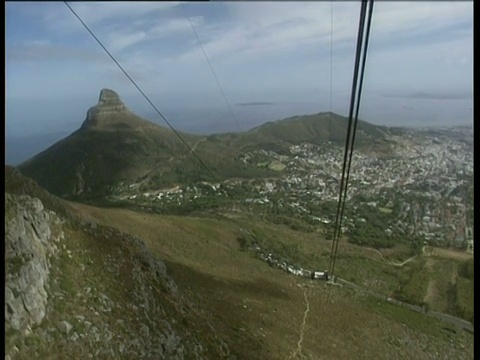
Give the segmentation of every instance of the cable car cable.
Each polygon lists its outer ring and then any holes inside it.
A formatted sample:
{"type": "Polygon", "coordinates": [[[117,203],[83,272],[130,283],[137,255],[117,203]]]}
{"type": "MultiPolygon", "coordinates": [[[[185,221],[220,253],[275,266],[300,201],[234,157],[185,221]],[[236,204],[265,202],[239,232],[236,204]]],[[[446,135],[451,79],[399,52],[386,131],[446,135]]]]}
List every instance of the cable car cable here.
{"type": "Polygon", "coordinates": [[[164,121],[174,133],[181,141],[190,151],[190,152],[208,172],[216,178],[216,176],[213,172],[204,162],[194,151],[193,149],[188,143],[173,126],[159,110],[153,103],[150,99],[139,86],[135,81],[122,66],[119,62],[111,53],[95,34],[75,11],[68,3],[66,0],[64,3],[72,13],[95,40],[102,48],[127,78],[135,87],[152,107],[156,112],[164,121]]]}

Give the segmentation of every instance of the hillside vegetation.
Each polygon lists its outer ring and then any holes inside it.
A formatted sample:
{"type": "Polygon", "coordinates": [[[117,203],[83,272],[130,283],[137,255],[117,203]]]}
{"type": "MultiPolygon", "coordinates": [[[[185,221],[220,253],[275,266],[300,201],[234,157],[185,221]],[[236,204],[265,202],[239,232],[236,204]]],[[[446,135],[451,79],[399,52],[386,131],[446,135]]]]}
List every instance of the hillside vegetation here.
{"type": "MultiPolygon", "coordinates": [[[[52,236],[64,233],[57,242],[58,252],[51,257],[46,316],[40,324],[7,332],[6,343],[12,359],[81,357],[122,358],[218,358],[255,359],[318,358],[341,359],[355,357],[367,359],[399,356],[403,358],[430,359],[437,353],[444,358],[473,358],[473,335],[408,310],[385,304],[343,288],[327,286],[323,282],[302,279],[273,268],[254,256],[238,239],[253,233],[261,245],[273,252],[279,251],[305,266],[324,267],[330,243],[313,234],[301,233],[279,226],[269,225],[253,218],[233,217],[183,217],[158,215],[121,209],[103,209],[76,203],[67,203],[50,195],[32,181],[23,177],[14,169],[6,168],[7,191],[13,197],[29,195],[38,197],[49,211],[59,210],[58,215],[62,222],[52,236]]],[[[368,266],[377,255],[359,247],[342,242],[338,267],[344,277],[351,273],[361,277],[374,268],[368,266]]],[[[388,268],[380,266],[378,272],[369,274],[368,279],[379,277],[388,268]]],[[[10,229],[14,223],[10,219],[5,225],[10,229]]]]}
{"type": "Polygon", "coordinates": [[[50,195],[14,170],[7,168],[6,216],[6,312],[5,331],[6,359],[47,358],[51,359],[78,358],[164,358],[173,359],[196,358],[227,358],[232,355],[230,349],[217,333],[196,303],[191,302],[167,273],[164,263],[150,253],[142,240],[111,227],[87,220],[60,200],[50,195]]]}
{"type": "MultiPolygon", "coordinates": [[[[269,150],[268,145],[275,144],[279,147],[287,145],[298,145],[304,143],[309,143],[317,145],[322,145],[328,142],[344,145],[346,137],[348,122],[348,118],[339,115],[334,113],[320,113],[312,115],[297,116],[273,122],[267,123],[239,135],[237,139],[237,144],[269,150]]],[[[359,120],[357,127],[357,132],[356,145],[360,148],[372,148],[389,147],[385,137],[386,128],[370,124],[366,122],[359,120]]]]}
{"type": "MultiPolygon", "coordinates": [[[[197,297],[211,309],[211,315],[229,338],[233,349],[238,349],[249,358],[287,358],[296,348],[298,331],[305,309],[305,293],[309,302],[310,310],[304,337],[303,354],[308,358],[316,359],[320,353],[327,358],[343,358],[365,353],[360,358],[381,358],[398,355],[416,358],[429,358],[433,355],[428,350],[432,345],[437,349],[444,340],[446,348],[450,348],[450,336],[466,339],[472,335],[460,330],[442,330],[450,326],[403,308],[380,303],[364,295],[353,293],[345,289],[328,286],[321,282],[301,279],[271,267],[256,257],[248,246],[254,243],[295,265],[322,270],[328,265],[331,242],[323,240],[321,235],[313,233],[300,233],[284,227],[237,215],[226,217],[194,217],[166,216],[121,209],[102,209],[80,204],[73,204],[75,208],[105,224],[115,224],[123,231],[141,236],[152,251],[163,256],[172,270],[172,276],[181,287],[188,288],[192,297],[197,297]],[[248,333],[261,341],[260,349],[249,345],[248,333]],[[340,342],[343,350],[338,352],[340,342]]],[[[370,289],[387,294],[394,291],[410,268],[391,265],[388,261],[381,261],[377,253],[372,250],[341,242],[337,265],[338,276],[353,280],[370,289]]],[[[471,356],[461,350],[463,356],[471,356]]]]}

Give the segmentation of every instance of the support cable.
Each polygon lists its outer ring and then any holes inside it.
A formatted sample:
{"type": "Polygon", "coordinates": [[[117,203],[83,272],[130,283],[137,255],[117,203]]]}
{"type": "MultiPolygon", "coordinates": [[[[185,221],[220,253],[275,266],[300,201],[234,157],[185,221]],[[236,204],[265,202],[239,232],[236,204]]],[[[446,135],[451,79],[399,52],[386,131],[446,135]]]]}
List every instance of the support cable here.
{"type": "Polygon", "coordinates": [[[243,131],[236,116],[235,115],[231,105],[221,85],[211,62],[205,50],[202,42],[195,27],[190,18],[186,9],[182,3],[180,3],[180,7],[181,6],[190,25],[199,44],[208,65],[222,96],[237,127],[239,131],[243,131]]]}
{"type": "Polygon", "coordinates": [[[343,192],[347,160],[351,129],[352,129],[353,114],[358,75],[359,64],[361,53],[361,48],[366,8],[366,1],[362,1],[361,6],[359,24],[357,39],[356,53],[353,77],[352,93],[351,96],[349,118],[347,127],[347,131],[344,154],[340,187],[339,198],[337,208],[333,239],[332,244],[331,255],[329,267],[329,273],[332,274],[333,270],[333,257],[337,237],[339,220],[341,205],[343,197],[343,192]]]}
{"type": "Polygon", "coordinates": [[[333,0],[330,4],[330,16],[331,20],[330,27],[331,32],[330,35],[330,87],[330,95],[329,99],[330,117],[332,119],[333,110],[332,107],[332,102],[333,76],[333,0]]]}
{"type": "Polygon", "coordinates": [[[194,151],[188,143],[159,110],[153,103],[150,99],[139,86],[135,81],[122,66],[119,62],[111,53],[95,34],[75,11],[66,0],[64,3],[72,13],[89,33],[101,47],[128,79],[135,87],[152,107],[155,111],[164,121],[174,133],[188,149],[204,168],[212,175],[216,178],[215,174],[212,171],[194,151]]]}
{"type": "MultiPolygon", "coordinates": [[[[348,185],[353,152],[359,113],[364,76],[369,40],[370,31],[371,27],[371,22],[373,11],[373,0],[369,0],[370,5],[368,15],[367,24],[364,47],[360,77],[360,81],[358,91],[358,95],[356,105],[355,117],[354,121],[354,125],[350,147],[349,162],[348,162],[346,179],[344,193],[344,198],[340,215],[339,223],[339,227],[341,228],[344,211],[345,207],[348,185]]],[[[332,267],[332,274],[334,269],[336,260],[338,248],[338,244],[339,240],[337,238],[334,255],[332,267]]]]}
{"type": "Polygon", "coordinates": [[[365,20],[367,0],[363,1],[360,15],[359,28],[357,43],[357,50],[356,54],[354,76],[352,88],[352,94],[350,107],[349,120],[343,166],[342,179],[340,190],[335,227],[334,236],[332,244],[332,249],[329,268],[330,274],[333,275],[338,249],[338,245],[341,232],[341,228],[347,193],[349,177],[357,125],[358,121],[358,117],[366,60],[371,25],[371,21],[373,13],[373,0],[368,0],[370,6],[368,14],[368,19],[365,37],[365,43],[363,44],[363,35],[365,24],[365,20]],[[360,82],[358,86],[358,92],[356,102],[355,101],[355,95],[357,91],[357,81],[360,58],[362,50],[362,43],[363,49],[362,63],[360,75],[360,82]],[[353,130],[350,138],[350,133],[352,125],[352,119],[354,107],[355,107],[355,116],[353,124],[353,130]],[[348,159],[348,165],[346,164],[348,151],[350,151],[348,159]],[[347,171],[345,176],[345,167],[347,171]],[[345,187],[343,185],[345,179],[345,187]],[[350,149],[347,148],[350,144],[350,149]]]}

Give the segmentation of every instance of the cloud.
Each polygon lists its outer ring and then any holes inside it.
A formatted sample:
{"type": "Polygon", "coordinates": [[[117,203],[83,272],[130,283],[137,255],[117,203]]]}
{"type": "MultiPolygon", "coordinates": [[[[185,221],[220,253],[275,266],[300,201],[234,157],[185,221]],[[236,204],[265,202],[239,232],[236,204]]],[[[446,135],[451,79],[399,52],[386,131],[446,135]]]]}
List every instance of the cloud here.
{"type": "Polygon", "coordinates": [[[103,22],[109,20],[113,20],[118,21],[124,19],[138,18],[147,15],[151,15],[155,13],[164,11],[178,6],[181,3],[172,1],[164,2],[146,2],[136,1],[134,2],[81,2],[75,3],[72,7],[83,17],[93,24],[103,22]]]}
{"type": "MultiPolygon", "coordinates": [[[[333,73],[333,95],[350,93],[360,2],[233,2],[186,4],[160,2],[140,3],[78,2],[71,5],[131,75],[149,95],[173,106],[183,106],[193,102],[223,104],[219,90],[206,63],[204,55],[185,15],[188,13],[227,96],[239,111],[272,109],[288,99],[328,103],[330,77],[333,73]],[[269,99],[277,102],[276,106],[246,104],[254,99],[269,99]],[[333,47],[333,72],[330,72],[330,40],[333,47]]],[[[473,14],[471,2],[385,2],[375,2],[372,33],[364,87],[365,93],[388,94],[399,91],[395,96],[452,97],[473,88],[473,14]]],[[[136,92],[108,57],[62,3],[44,2],[38,3],[8,3],[6,53],[9,83],[14,84],[10,93],[48,94],[53,100],[60,89],[81,89],[85,94],[103,87],[112,87],[121,92],[136,92]]],[[[459,101],[447,103],[457,107],[459,101]]]]}
{"type": "Polygon", "coordinates": [[[193,26],[200,26],[203,22],[203,16],[197,16],[195,17],[190,17],[190,21],[186,18],[174,18],[165,22],[160,25],[152,27],[149,31],[150,34],[156,36],[167,36],[171,35],[175,33],[187,31],[192,31],[190,23],[191,22],[193,26]]]}
{"type": "Polygon", "coordinates": [[[416,33],[429,32],[447,27],[460,21],[472,20],[473,10],[473,2],[465,1],[461,2],[376,2],[373,25],[375,29],[381,29],[385,37],[399,31],[416,33]]]}
{"type": "Polygon", "coordinates": [[[461,62],[466,56],[472,66],[473,64],[473,39],[464,39],[442,40],[442,33],[432,37],[428,43],[418,42],[398,47],[393,46],[386,48],[372,46],[368,56],[366,71],[366,78],[365,87],[371,90],[375,89],[390,93],[394,91],[401,91],[405,93],[413,93],[419,90],[427,92],[471,92],[473,85],[473,66],[469,68],[461,62]]]}
{"type": "MultiPolygon", "coordinates": [[[[161,25],[156,25],[156,23],[148,24],[144,23],[141,30],[137,30],[136,27],[128,27],[119,31],[112,31],[108,33],[108,47],[113,51],[118,52],[146,42],[154,42],[159,39],[178,35],[179,33],[192,31],[189,21],[185,18],[174,18],[164,21],[161,25]]],[[[190,20],[193,26],[199,26],[203,21],[203,17],[198,16],[190,20]]]]}
{"type": "MultiPolygon", "coordinates": [[[[283,52],[293,53],[298,50],[312,52],[321,48],[327,49],[332,39],[335,53],[341,52],[342,48],[351,49],[355,44],[360,5],[356,3],[296,2],[273,3],[265,2],[228,2],[223,4],[207,3],[189,8],[190,18],[198,33],[205,51],[211,60],[240,61],[272,55],[279,55],[283,52]],[[222,10],[222,16],[204,18],[214,7],[222,10]]],[[[185,16],[178,15],[186,12],[177,11],[178,2],[79,2],[71,5],[82,18],[113,51],[120,52],[142,44],[156,44],[160,39],[190,32],[190,37],[180,39],[175,45],[167,44],[161,49],[172,48],[176,50],[160,51],[158,46],[153,46],[150,52],[153,57],[187,64],[204,63],[204,56],[185,16]]],[[[372,37],[376,42],[387,41],[395,34],[414,39],[418,34],[435,31],[460,21],[472,21],[472,2],[415,3],[387,2],[375,3],[372,37]]],[[[85,31],[77,21],[62,4],[44,5],[43,18],[44,24],[52,30],[63,33],[85,31]]],[[[84,33],[84,41],[88,34],[84,33]]]]}
{"type": "MultiPolygon", "coordinates": [[[[282,3],[271,4],[267,3],[226,3],[230,9],[230,17],[216,23],[206,23],[196,28],[205,51],[210,58],[230,58],[239,59],[239,55],[243,55],[242,59],[261,56],[267,54],[272,54],[316,43],[325,43],[330,41],[330,27],[329,23],[307,16],[304,8],[308,9],[312,6],[305,3],[288,4],[282,3]],[[288,10],[282,13],[279,8],[288,10]],[[281,16],[275,18],[276,14],[281,16]]],[[[196,41],[191,41],[191,47],[178,57],[178,60],[190,63],[199,61],[203,61],[204,56],[196,41]]],[[[319,4],[321,8],[325,8],[327,4],[319,4]]]]}
{"type": "MultiPolygon", "coordinates": [[[[179,2],[140,2],[76,2],[70,4],[74,11],[89,25],[96,27],[101,26],[106,24],[125,23],[147,16],[154,16],[158,14],[169,10],[179,5],[179,2]]],[[[72,23],[78,22],[63,3],[46,5],[48,10],[44,11],[43,22],[53,30],[63,30],[67,32],[78,31],[82,26],[72,26],[72,23]]]]}
{"type": "MultiPolygon", "coordinates": [[[[224,20],[214,23],[205,23],[197,29],[207,54],[211,58],[238,60],[241,55],[242,59],[277,54],[283,51],[293,52],[297,49],[312,51],[321,47],[327,48],[333,39],[334,52],[338,52],[345,47],[349,49],[355,45],[359,14],[359,4],[352,3],[292,2],[279,3],[259,2],[230,2],[225,4],[229,11],[224,20]]],[[[372,33],[377,42],[388,42],[392,35],[414,39],[420,34],[430,33],[458,23],[472,20],[472,2],[413,3],[380,2],[375,4],[372,33]]],[[[190,47],[176,60],[190,63],[202,61],[203,53],[193,41],[190,47]]],[[[463,36],[471,34],[466,31],[463,36]]],[[[461,32],[456,36],[462,36],[461,32]]]]}
{"type": "Polygon", "coordinates": [[[111,51],[118,51],[123,50],[128,47],[135,45],[145,40],[147,35],[144,31],[139,31],[127,35],[119,36],[110,36],[111,40],[109,46],[111,51]]]}

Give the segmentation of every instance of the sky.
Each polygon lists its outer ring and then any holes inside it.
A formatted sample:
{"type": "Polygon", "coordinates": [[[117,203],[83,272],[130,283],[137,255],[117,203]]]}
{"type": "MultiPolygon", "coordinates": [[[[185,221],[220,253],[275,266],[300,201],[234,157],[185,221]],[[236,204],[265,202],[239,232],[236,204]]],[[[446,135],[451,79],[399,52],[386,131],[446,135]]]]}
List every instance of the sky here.
{"type": "MultiPolygon", "coordinates": [[[[246,130],[261,123],[289,116],[331,111],[347,116],[351,91],[360,2],[231,2],[167,2],[71,2],[72,7],[173,125],[179,130],[200,133],[246,130]]],[[[473,117],[473,1],[412,2],[376,1],[374,11],[360,114],[361,118],[372,123],[393,126],[423,126],[472,124],[473,117]]],[[[24,137],[50,133],[61,134],[76,131],[84,120],[88,108],[96,104],[101,88],[114,89],[132,111],[161,125],[165,125],[151,107],[62,2],[6,2],[6,137],[24,137]]]]}

